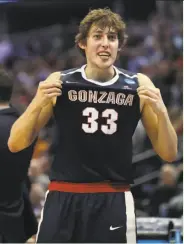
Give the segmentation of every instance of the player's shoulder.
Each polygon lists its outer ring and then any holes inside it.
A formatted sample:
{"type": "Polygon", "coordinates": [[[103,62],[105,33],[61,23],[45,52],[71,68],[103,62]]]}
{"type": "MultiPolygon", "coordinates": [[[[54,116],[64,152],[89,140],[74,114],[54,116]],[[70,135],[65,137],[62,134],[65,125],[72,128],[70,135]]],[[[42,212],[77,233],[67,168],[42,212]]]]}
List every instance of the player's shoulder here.
{"type": "Polygon", "coordinates": [[[150,78],[146,75],[142,73],[137,73],[139,85],[142,86],[142,85],[147,86],[155,87],[154,86],[154,85],[150,78]]]}
{"type": "Polygon", "coordinates": [[[139,85],[137,74],[137,73],[129,71],[129,70],[124,69],[116,67],[115,66],[117,73],[118,71],[119,78],[119,82],[121,82],[121,84],[125,84],[124,85],[129,87],[129,90],[131,86],[131,89],[137,89],[137,88],[139,85]]]}
{"type": "Polygon", "coordinates": [[[67,75],[68,76],[79,72],[79,73],[83,72],[81,71],[81,67],[78,67],[74,68],[61,71],[61,76],[66,76],[67,75]]]}
{"type": "Polygon", "coordinates": [[[62,77],[68,76],[78,72],[81,72],[81,67],[77,67],[79,68],[75,68],[59,71],[58,71],[50,73],[48,77],[46,78],[53,78],[60,79],[62,77]]]}
{"type": "Polygon", "coordinates": [[[122,76],[132,79],[130,78],[137,78],[138,76],[138,74],[134,72],[124,69],[117,67],[115,67],[117,71],[119,74],[119,75],[123,75],[122,76]]]}
{"type": "Polygon", "coordinates": [[[82,78],[82,67],[77,67],[75,68],[64,70],[61,72],[61,78],[63,83],[64,83],[69,81],[70,82],[77,82],[81,80],[82,78]]]}

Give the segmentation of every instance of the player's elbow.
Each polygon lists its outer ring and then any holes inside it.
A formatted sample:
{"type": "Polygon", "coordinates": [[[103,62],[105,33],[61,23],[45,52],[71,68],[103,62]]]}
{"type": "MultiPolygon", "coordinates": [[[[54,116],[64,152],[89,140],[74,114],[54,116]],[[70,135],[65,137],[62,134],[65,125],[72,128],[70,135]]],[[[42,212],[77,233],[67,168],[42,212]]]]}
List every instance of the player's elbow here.
{"type": "Polygon", "coordinates": [[[8,143],[8,147],[10,151],[10,152],[15,153],[20,151],[20,150],[16,145],[14,142],[13,144],[9,138],[7,145],[8,143]]]}
{"type": "Polygon", "coordinates": [[[162,154],[159,156],[165,161],[171,163],[175,161],[177,157],[177,149],[175,150],[173,150],[169,152],[162,154]]]}
{"type": "Polygon", "coordinates": [[[29,146],[29,144],[25,143],[24,139],[23,141],[22,139],[20,143],[19,139],[17,142],[17,140],[13,140],[11,137],[8,139],[8,143],[7,144],[9,149],[12,153],[16,153],[20,151],[21,151],[29,146]]]}
{"type": "Polygon", "coordinates": [[[168,156],[165,161],[172,163],[172,162],[176,161],[177,157],[177,153],[175,154],[168,155],[168,156]]]}

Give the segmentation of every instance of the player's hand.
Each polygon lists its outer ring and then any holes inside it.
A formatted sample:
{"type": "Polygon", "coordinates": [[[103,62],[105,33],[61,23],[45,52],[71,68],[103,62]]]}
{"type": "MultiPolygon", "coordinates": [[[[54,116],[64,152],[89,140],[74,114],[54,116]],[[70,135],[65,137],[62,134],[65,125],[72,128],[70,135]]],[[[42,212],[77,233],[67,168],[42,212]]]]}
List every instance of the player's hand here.
{"type": "Polygon", "coordinates": [[[139,96],[144,102],[144,104],[148,104],[153,110],[157,115],[157,116],[162,115],[168,112],[162,98],[160,91],[158,88],[142,86],[140,86],[137,90],[139,96]]]}
{"type": "Polygon", "coordinates": [[[36,101],[38,105],[42,106],[42,107],[47,105],[48,104],[53,101],[54,98],[61,95],[62,93],[62,87],[61,74],[60,72],[55,72],[50,75],[49,75],[45,81],[41,81],[39,84],[35,98],[36,101]]]}

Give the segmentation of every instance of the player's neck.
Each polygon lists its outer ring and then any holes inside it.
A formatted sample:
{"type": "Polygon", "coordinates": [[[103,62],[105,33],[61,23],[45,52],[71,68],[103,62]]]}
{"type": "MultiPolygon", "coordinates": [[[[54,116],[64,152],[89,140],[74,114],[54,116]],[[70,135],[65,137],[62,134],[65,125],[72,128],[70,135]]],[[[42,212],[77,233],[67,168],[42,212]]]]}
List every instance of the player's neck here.
{"type": "Polygon", "coordinates": [[[106,69],[101,69],[97,67],[92,67],[88,64],[85,69],[85,72],[86,76],[88,79],[97,80],[101,82],[105,82],[110,80],[114,77],[116,73],[112,65],[110,68],[106,69]]]}

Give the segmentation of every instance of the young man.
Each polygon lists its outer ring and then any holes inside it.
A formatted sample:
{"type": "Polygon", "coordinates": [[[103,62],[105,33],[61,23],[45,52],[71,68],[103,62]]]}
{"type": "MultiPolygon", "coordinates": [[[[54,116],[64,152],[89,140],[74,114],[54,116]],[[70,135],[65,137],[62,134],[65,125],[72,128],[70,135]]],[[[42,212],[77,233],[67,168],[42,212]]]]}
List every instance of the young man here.
{"type": "Polygon", "coordinates": [[[177,138],[168,116],[167,111],[159,91],[152,83],[149,78],[142,74],[133,74],[127,71],[113,66],[118,54],[125,40],[125,24],[119,15],[112,12],[108,9],[91,10],[81,22],[76,40],[77,44],[86,57],[87,64],[79,68],[51,74],[46,80],[40,83],[35,97],[25,112],[16,122],[12,128],[8,144],[12,152],[20,151],[30,145],[39,131],[47,122],[53,112],[55,117],[57,129],[57,140],[56,153],[50,176],[51,181],[38,232],[38,242],[113,242],[132,243],[136,242],[134,203],[129,184],[133,183],[132,170],[132,136],[140,118],[142,118],[147,132],[158,155],[165,160],[171,162],[175,159],[177,152],[177,138]]]}
{"type": "Polygon", "coordinates": [[[1,69],[0,72],[0,243],[14,243],[16,242],[23,243],[33,235],[35,235],[37,230],[37,221],[34,215],[31,204],[29,198],[29,192],[27,188],[26,182],[28,169],[33,151],[34,143],[24,150],[15,154],[9,151],[7,144],[10,133],[11,128],[13,124],[17,119],[20,115],[18,111],[14,108],[9,105],[9,102],[11,97],[13,84],[13,80],[5,71],[1,69]]]}

